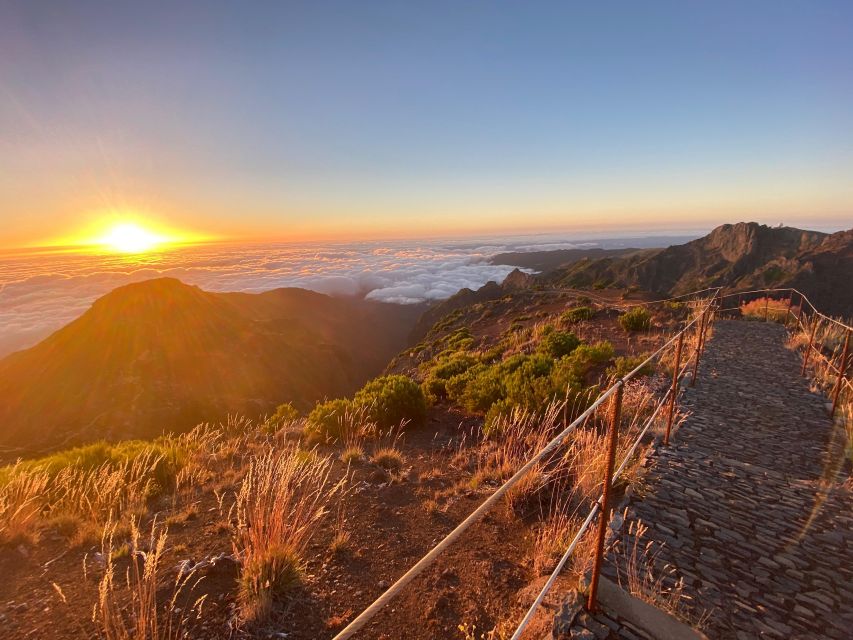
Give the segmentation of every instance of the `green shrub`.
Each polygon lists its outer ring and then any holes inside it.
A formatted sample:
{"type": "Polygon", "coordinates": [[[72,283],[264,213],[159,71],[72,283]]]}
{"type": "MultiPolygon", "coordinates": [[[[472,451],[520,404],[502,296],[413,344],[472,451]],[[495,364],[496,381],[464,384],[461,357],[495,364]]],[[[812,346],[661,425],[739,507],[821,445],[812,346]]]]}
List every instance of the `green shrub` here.
{"type": "Polygon", "coordinates": [[[560,359],[555,363],[551,376],[555,390],[564,392],[568,388],[578,389],[584,386],[586,376],[592,368],[610,361],[614,357],[615,353],[611,343],[605,341],[590,345],[582,344],[569,355],[560,359]]]}
{"type": "Polygon", "coordinates": [[[309,433],[317,433],[325,437],[340,438],[345,435],[346,425],[346,418],[355,408],[352,401],[347,399],[334,399],[317,404],[310,413],[307,420],[307,429],[309,433]]]}
{"type": "Polygon", "coordinates": [[[464,327],[455,331],[446,337],[444,340],[446,347],[453,350],[461,350],[469,348],[473,344],[474,340],[470,330],[466,327],[464,327]]]}
{"type": "MultiPolygon", "coordinates": [[[[639,356],[622,356],[615,359],[614,365],[607,370],[609,376],[619,378],[623,377],[632,371],[647,358],[644,354],[639,356]]],[[[643,376],[650,375],[654,372],[655,368],[654,364],[650,362],[645,365],[637,372],[636,376],[643,376]]]]}
{"type": "Polygon", "coordinates": [[[456,402],[461,405],[468,411],[474,413],[484,413],[497,401],[504,397],[505,391],[501,374],[500,365],[487,366],[480,365],[469,373],[454,377],[448,384],[448,395],[456,402]]]}
{"type": "Polygon", "coordinates": [[[131,440],[112,443],[101,441],[60,451],[47,456],[0,468],[0,486],[9,482],[15,473],[37,471],[45,472],[52,480],[63,470],[69,468],[90,471],[103,466],[114,469],[126,463],[131,463],[144,455],[157,462],[150,467],[149,475],[155,486],[151,487],[152,496],[174,488],[178,472],[186,466],[191,452],[188,441],[170,435],[160,437],[153,441],[131,440]]]}
{"type": "Polygon", "coordinates": [[[574,333],[561,331],[552,331],[545,335],[538,346],[538,350],[549,355],[553,358],[559,358],[569,354],[573,351],[580,345],[581,341],[574,333]]]}
{"type": "Polygon", "coordinates": [[[433,399],[447,398],[446,384],[448,380],[465,372],[477,363],[477,358],[461,350],[439,357],[437,362],[429,369],[430,362],[426,364],[427,370],[427,376],[422,384],[422,388],[427,397],[433,399]]]}
{"type": "Polygon", "coordinates": [[[431,403],[447,397],[447,380],[442,379],[430,376],[429,376],[421,383],[421,387],[424,394],[431,403]]]}
{"type": "Polygon", "coordinates": [[[456,352],[448,357],[442,359],[431,369],[431,375],[437,379],[447,380],[456,375],[463,373],[476,363],[476,359],[471,355],[465,352],[456,352]]]}
{"type": "Polygon", "coordinates": [[[649,329],[651,325],[651,314],[645,307],[634,307],[620,316],[618,320],[624,330],[630,332],[645,330],[649,329]]]}
{"type": "Polygon", "coordinates": [[[497,435],[497,427],[500,423],[499,418],[503,416],[508,416],[512,411],[514,406],[511,401],[506,399],[495,402],[489,409],[485,417],[483,431],[484,435],[489,436],[497,435]]]}
{"type": "MultiPolygon", "coordinates": [[[[531,364],[531,366],[522,367],[508,377],[505,386],[507,399],[514,405],[534,409],[550,401],[555,394],[550,375],[552,366],[545,371],[539,371],[536,365],[531,364]]],[[[549,362],[553,367],[553,359],[549,362]]]]}
{"type": "Polygon", "coordinates": [[[590,306],[579,306],[566,310],[560,315],[560,319],[563,323],[568,325],[576,323],[580,321],[591,319],[595,314],[595,312],[590,306]]]}
{"type": "Polygon", "coordinates": [[[290,401],[279,405],[276,409],[276,411],[270,418],[270,422],[277,424],[296,421],[300,416],[299,412],[290,401]]]}
{"type": "Polygon", "coordinates": [[[500,343],[481,353],[479,359],[481,363],[488,364],[494,363],[500,361],[506,347],[500,343]]]}
{"type": "Polygon", "coordinates": [[[426,398],[422,389],[416,382],[407,376],[399,375],[387,375],[375,379],[367,383],[354,397],[353,402],[360,407],[365,407],[370,417],[380,428],[387,429],[398,425],[405,420],[415,426],[422,424],[426,418],[427,406],[426,398]]]}
{"type": "Polygon", "coordinates": [[[592,366],[605,363],[613,359],[615,355],[615,351],[612,345],[609,341],[601,341],[591,345],[586,344],[579,346],[570,356],[584,367],[584,373],[589,370],[592,366]]]}
{"type": "Polygon", "coordinates": [[[551,375],[551,384],[557,394],[561,392],[565,394],[567,390],[581,388],[584,384],[584,373],[582,369],[578,364],[576,359],[569,357],[564,357],[555,362],[551,375]]]}

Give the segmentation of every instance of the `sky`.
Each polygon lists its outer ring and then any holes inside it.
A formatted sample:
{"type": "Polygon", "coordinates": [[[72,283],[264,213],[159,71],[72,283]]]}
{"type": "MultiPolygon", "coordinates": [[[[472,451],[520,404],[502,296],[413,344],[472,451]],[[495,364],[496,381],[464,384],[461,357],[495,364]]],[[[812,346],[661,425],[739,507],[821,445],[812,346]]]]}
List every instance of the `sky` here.
{"type": "Polygon", "coordinates": [[[746,220],[828,229],[853,227],[853,2],[369,2],[15,2],[0,0],[0,247],[9,248],[73,241],[97,226],[130,218],[207,238],[297,241],[451,236],[572,229],[590,232],[707,229],[719,223],[746,220]]]}

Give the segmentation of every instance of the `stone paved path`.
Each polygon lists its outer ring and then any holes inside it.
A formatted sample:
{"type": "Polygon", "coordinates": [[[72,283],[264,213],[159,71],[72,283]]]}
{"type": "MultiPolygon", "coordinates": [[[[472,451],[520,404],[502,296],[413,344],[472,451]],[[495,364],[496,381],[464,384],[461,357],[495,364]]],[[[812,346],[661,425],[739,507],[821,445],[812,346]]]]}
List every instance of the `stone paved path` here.
{"type": "MultiPolygon", "coordinates": [[[[643,539],[662,545],[658,559],[675,567],[696,612],[709,612],[703,628],[710,638],[853,638],[853,486],[831,470],[831,430],[824,397],[811,393],[800,374],[800,356],[784,347],[785,333],[781,325],[739,321],[719,321],[708,344],[695,388],[687,390],[682,403],[691,413],[674,438],[670,449],[660,449],[647,476],[647,489],[630,502],[628,516],[640,518],[649,528],[643,539]]],[[[624,555],[611,552],[605,574],[624,572],[624,555]]],[[[623,544],[633,543],[626,527],[622,534],[623,544]]]]}

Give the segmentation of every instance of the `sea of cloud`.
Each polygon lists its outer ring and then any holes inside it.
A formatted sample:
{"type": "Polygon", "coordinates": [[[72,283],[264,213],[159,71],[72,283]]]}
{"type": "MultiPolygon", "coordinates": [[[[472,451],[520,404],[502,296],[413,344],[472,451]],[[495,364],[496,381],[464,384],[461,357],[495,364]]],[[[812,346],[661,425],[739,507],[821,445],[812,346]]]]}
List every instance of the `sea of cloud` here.
{"type": "Polygon", "coordinates": [[[599,246],[597,242],[572,242],[559,238],[534,236],[486,241],[449,241],[371,242],[340,244],[215,244],[184,247],[137,256],[28,252],[0,255],[0,356],[32,345],[85,312],[95,299],[122,285],[163,276],[173,277],[210,291],[258,292],[283,287],[300,287],[332,295],[354,295],[384,302],[406,304],[445,299],[464,287],[475,289],[490,281],[501,281],[514,267],[489,264],[490,256],[505,251],[526,251],[599,246]]]}

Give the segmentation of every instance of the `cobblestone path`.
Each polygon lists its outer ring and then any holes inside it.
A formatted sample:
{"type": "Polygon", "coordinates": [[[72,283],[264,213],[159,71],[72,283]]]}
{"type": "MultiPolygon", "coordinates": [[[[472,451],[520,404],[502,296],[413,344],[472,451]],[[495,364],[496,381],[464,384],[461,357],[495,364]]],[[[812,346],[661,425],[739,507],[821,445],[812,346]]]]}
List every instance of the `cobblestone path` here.
{"type": "MultiPolygon", "coordinates": [[[[660,545],[658,561],[675,567],[695,613],[708,612],[702,629],[711,638],[853,638],[853,487],[844,470],[838,473],[839,457],[823,396],[810,392],[806,381],[799,376],[800,356],[784,346],[785,332],[781,325],[739,321],[717,321],[702,362],[696,386],[686,391],[682,404],[690,413],[667,450],[662,448],[652,460],[644,489],[629,501],[628,520],[639,518],[649,527],[642,540],[660,545]]],[[[624,583],[625,552],[611,551],[605,573],[615,577],[617,566],[624,583]]],[[[623,551],[634,542],[626,527],[621,534],[623,551]]]]}

